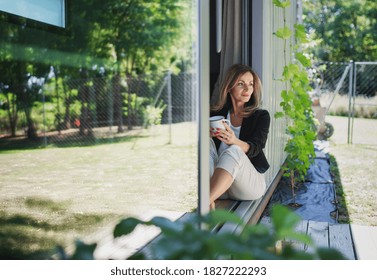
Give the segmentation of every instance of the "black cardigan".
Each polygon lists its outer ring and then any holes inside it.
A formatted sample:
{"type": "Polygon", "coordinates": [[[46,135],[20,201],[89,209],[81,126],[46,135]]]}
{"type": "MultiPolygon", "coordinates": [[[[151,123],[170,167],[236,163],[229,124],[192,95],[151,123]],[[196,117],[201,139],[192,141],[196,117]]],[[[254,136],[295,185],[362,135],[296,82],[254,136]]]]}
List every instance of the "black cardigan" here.
{"type": "MultiPolygon", "coordinates": [[[[251,162],[259,173],[265,173],[270,166],[263,151],[266,143],[269,131],[270,121],[270,116],[268,110],[258,109],[250,116],[243,119],[240,132],[239,139],[246,142],[250,145],[250,149],[246,153],[251,162]]],[[[228,106],[224,106],[224,108],[217,112],[211,112],[210,116],[220,115],[226,118],[229,110],[228,106]]],[[[215,143],[218,151],[221,141],[215,137],[213,139],[215,143]]]]}

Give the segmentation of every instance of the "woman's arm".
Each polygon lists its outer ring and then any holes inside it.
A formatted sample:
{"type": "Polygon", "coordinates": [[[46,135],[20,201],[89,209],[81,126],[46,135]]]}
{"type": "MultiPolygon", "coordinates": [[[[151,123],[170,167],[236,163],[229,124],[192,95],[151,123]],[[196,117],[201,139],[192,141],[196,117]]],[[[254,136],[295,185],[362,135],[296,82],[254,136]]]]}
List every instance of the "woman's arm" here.
{"type": "Polygon", "coordinates": [[[249,148],[246,153],[246,155],[250,158],[252,158],[256,156],[262,151],[265,146],[267,139],[269,131],[270,121],[270,116],[268,112],[269,111],[263,110],[257,117],[255,126],[253,130],[249,132],[251,134],[250,135],[246,141],[246,142],[249,146],[249,148]]]}
{"type": "Polygon", "coordinates": [[[244,152],[245,153],[247,153],[250,149],[250,144],[237,138],[236,139],[234,144],[240,147],[244,152]]]}

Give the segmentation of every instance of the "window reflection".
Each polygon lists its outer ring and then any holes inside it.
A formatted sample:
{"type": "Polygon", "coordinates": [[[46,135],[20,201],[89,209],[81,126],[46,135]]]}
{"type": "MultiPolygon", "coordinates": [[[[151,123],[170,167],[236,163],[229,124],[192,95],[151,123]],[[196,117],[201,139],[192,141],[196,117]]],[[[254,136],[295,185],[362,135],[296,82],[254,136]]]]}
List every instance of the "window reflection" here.
{"type": "Polygon", "coordinates": [[[5,174],[0,183],[1,202],[0,209],[4,217],[0,231],[3,236],[10,236],[14,229],[10,221],[22,216],[20,223],[25,226],[23,234],[31,236],[28,241],[16,242],[26,249],[0,248],[4,258],[45,258],[55,244],[66,244],[78,237],[93,233],[118,218],[130,215],[145,216],[163,215],[174,218],[197,208],[197,117],[195,44],[196,12],[193,0],[135,1],[114,0],[102,1],[79,0],[70,2],[66,33],[57,33],[47,28],[41,29],[10,21],[7,14],[0,14],[0,148],[2,162],[0,173],[5,174]],[[44,242],[49,234],[49,242],[44,242]]]}

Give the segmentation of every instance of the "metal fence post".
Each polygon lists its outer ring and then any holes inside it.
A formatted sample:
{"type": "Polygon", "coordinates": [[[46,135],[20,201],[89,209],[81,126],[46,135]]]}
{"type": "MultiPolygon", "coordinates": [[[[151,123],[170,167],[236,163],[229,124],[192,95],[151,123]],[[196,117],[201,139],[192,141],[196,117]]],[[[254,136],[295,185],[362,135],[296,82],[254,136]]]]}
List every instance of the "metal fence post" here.
{"type": "Polygon", "coordinates": [[[349,145],[352,141],[351,136],[351,116],[354,114],[350,111],[352,110],[352,105],[351,107],[352,100],[353,84],[353,80],[354,66],[355,66],[353,61],[350,61],[349,76],[349,87],[348,96],[349,100],[348,113],[348,135],[347,142],[349,145]]]}
{"type": "Polygon", "coordinates": [[[351,145],[353,142],[353,130],[354,126],[355,110],[356,97],[357,79],[357,65],[358,63],[353,62],[353,77],[352,98],[352,108],[351,131],[351,145]]]}
{"type": "Polygon", "coordinates": [[[112,131],[112,127],[114,124],[114,109],[113,105],[114,103],[113,86],[112,79],[108,79],[107,84],[109,94],[107,95],[108,101],[107,99],[108,105],[108,119],[109,131],[112,131]]]}
{"type": "Polygon", "coordinates": [[[46,126],[46,114],[45,97],[45,92],[43,86],[42,89],[42,95],[43,111],[43,128],[44,126],[43,132],[44,146],[45,148],[47,147],[47,143],[46,126]]]}
{"type": "Polygon", "coordinates": [[[171,70],[169,70],[168,73],[167,85],[168,105],[168,115],[169,133],[169,139],[168,144],[171,144],[172,142],[172,97],[171,80],[171,70]]]}

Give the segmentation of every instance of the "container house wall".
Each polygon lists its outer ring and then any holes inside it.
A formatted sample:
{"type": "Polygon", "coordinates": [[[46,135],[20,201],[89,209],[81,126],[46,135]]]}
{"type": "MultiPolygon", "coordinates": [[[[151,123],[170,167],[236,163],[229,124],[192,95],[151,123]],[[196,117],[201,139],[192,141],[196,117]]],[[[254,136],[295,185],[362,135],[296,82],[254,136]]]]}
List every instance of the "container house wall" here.
{"type": "MultiPolygon", "coordinates": [[[[274,118],[275,113],[281,110],[280,105],[282,99],[280,94],[285,85],[279,81],[282,75],[285,64],[290,62],[292,58],[290,46],[294,38],[284,46],[284,41],[274,35],[277,29],[284,26],[284,12],[287,26],[292,30],[294,25],[297,21],[297,4],[301,0],[292,0],[290,6],[284,10],[275,6],[272,0],[235,0],[242,9],[242,31],[243,37],[241,54],[237,52],[231,54],[236,63],[247,63],[260,75],[263,86],[263,103],[262,107],[270,112],[271,120],[270,131],[265,150],[266,155],[270,164],[270,168],[266,173],[266,180],[267,186],[271,187],[278,176],[286,157],[284,149],[287,139],[285,132],[287,125],[287,120],[283,118],[278,119],[274,118]],[[243,61],[236,61],[241,57],[243,61]]],[[[200,49],[204,53],[210,53],[210,74],[207,68],[200,67],[200,75],[203,81],[211,78],[211,92],[220,72],[220,55],[215,52],[214,47],[209,45],[214,44],[215,29],[212,29],[212,35],[210,43],[203,38],[208,38],[209,34],[201,37],[200,49]]],[[[208,211],[208,174],[207,168],[206,139],[199,144],[201,152],[199,162],[199,197],[201,213],[208,211]]],[[[217,1],[211,0],[211,16],[203,16],[199,28],[204,35],[209,19],[215,20],[215,6],[222,4],[224,9],[226,1],[217,1]]],[[[202,118],[207,114],[208,106],[208,85],[204,88],[199,86],[199,93],[201,106],[200,110],[202,118]]],[[[207,137],[205,124],[200,134],[200,139],[207,137]]],[[[201,1],[202,5],[210,8],[207,1],[201,1]]],[[[225,24],[223,16],[223,24],[225,24]]]]}
{"type": "MultiPolygon", "coordinates": [[[[271,166],[266,174],[267,186],[270,186],[279,172],[287,154],[283,151],[287,138],[285,131],[288,122],[283,118],[276,119],[274,116],[276,112],[281,111],[280,105],[281,99],[280,93],[284,88],[284,84],[279,81],[281,77],[285,63],[289,63],[292,59],[290,46],[290,42],[287,42],[284,50],[284,41],[276,37],[273,33],[278,29],[284,25],[284,20],[283,9],[273,5],[273,1],[253,0],[252,28],[253,32],[252,51],[252,67],[260,74],[263,85],[263,107],[269,111],[271,116],[271,123],[269,137],[266,145],[265,152],[271,166]]],[[[286,23],[291,30],[296,22],[297,12],[297,5],[296,1],[291,1],[291,6],[285,10],[286,23]]]]}

